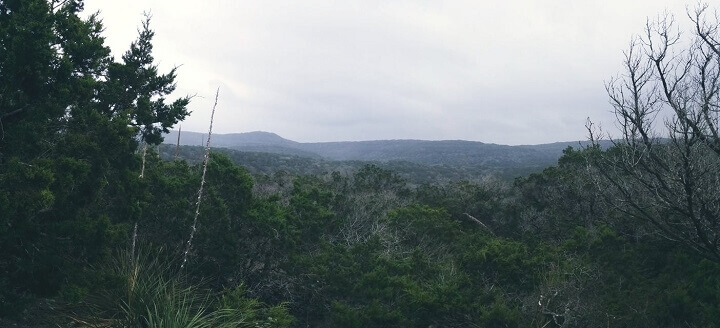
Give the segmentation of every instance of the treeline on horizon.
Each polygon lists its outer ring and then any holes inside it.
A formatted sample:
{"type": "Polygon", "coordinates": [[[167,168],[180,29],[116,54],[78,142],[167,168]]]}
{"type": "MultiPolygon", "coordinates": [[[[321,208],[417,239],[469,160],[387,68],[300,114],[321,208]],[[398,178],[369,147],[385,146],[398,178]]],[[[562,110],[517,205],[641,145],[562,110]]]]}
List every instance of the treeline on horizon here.
{"type": "MultiPolygon", "coordinates": [[[[431,165],[404,160],[378,161],[346,160],[342,161],[257,151],[247,151],[220,147],[213,148],[213,152],[221,153],[227,156],[236,164],[243,166],[253,175],[289,174],[294,175],[321,175],[333,172],[348,174],[358,170],[367,165],[374,165],[393,172],[405,180],[412,186],[423,184],[438,183],[442,184],[460,180],[473,181],[481,181],[491,178],[509,180],[542,171],[547,166],[540,163],[535,163],[519,166],[497,167],[479,164],[451,163],[431,165]]],[[[163,160],[169,160],[182,159],[192,164],[202,163],[205,151],[204,147],[196,146],[160,144],[155,150],[163,160]]]]}
{"type": "Polygon", "coordinates": [[[568,148],[555,166],[512,180],[491,178],[410,183],[395,172],[376,165],[358,165],[342,172],[250,172],[227,155],[213,150],[206,161],[190,162],[156,152],[163,134],[188,115],[189,97],[175,97],[175,71],[160,73],[152,56],[152,31],[147,17],[130,49],[116,61],[102,40],[102,25],[97,15],[81,18],[82,1],[0,0],[0,326],[143,327],[712,327],[720,324],[720,170],[720,141],[716,124],[720,78],[720,46],[717,42],[717,21],[707,20],[708,6],[699,6],[690,16],[697,28],[686,75],[666,67],[683,68],[683,57],[664,56],[674,44],[668,19],[649,26],[649,37],[660,35],[662,48],[638,42],[626,56],[626,73],[608,83],[610,98],[623,129],[623,137],[607,150],[597,144],[603,135],[589,122],[590,145],[582,149],[568,148]],[[661,106],[668,106],[675,115],[665,123],[653,120],[661,106]],[[656,125],[670,127],[659,139],[656,125]]]}

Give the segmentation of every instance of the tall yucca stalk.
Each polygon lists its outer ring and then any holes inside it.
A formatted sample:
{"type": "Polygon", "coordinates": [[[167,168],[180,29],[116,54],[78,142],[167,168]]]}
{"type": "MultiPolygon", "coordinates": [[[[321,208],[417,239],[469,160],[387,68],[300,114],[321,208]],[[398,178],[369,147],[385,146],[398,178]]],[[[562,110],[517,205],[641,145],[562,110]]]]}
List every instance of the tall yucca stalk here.
{"type": "Polygon", "coordinates": [[[142,156],[142,163],[141,172],[139,176],[139,178],[144,178],[144,175],[146,163],[146,158],[147,150],[148,146],[147,143],[144,143],[143,151],[142,156]]]}
{"type": "Polygon", "coordinates": [[[214,104],[212,108],[209,129],[208,136],[205,149],[205,153],[203,163],[203,168],[200,186],[198,192],[198,197],[196,203],[196,208],[189,238],[186,244],[186,247],[183,256],[183,260],[181,265],[181,269],[184,268],[187,262],[189,252],[191,248],[194,235],[197,229],[197,223],[199,215],[206,175],[210,154],[210,149],[212,132],[213,122],[219,95],[219,87],[216,91],[214,104]]]}
{"type": "Polygon", "coordinates": [[[179,150],[181,134],[182,130],[182,126],[180,125],[179,127],[177,139],[175,152],[174,156],[174,160],[177,160],[179,156],[179,150]]]}
{"type": "MultiPolygon", "coordinates": [[[[131,243],[131,249],[130,260],[133,261],[135,257],[135,252],[137,236],[138,225],[138,221],[136,220],[134,224],[133,233],[131,243]]],[[[142,163],[141,172],[139,176],[140,179],[144,179],[144,176],[146,164],[146,160],[148,144],[144,143],[143,151],[142,156],[142,163]]],[[[138,200],[138,207],[140,205],[138,200]]]]}

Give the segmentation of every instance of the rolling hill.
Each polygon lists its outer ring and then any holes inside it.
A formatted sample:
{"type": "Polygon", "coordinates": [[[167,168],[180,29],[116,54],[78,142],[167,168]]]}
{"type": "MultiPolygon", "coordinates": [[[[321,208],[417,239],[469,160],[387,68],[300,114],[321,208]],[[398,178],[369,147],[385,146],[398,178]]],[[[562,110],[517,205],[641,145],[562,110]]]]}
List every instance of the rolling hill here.
{"type": "MultiPolygon", "coordinates": [[[[578,147],[582,142],[561,142],[548,144],[512,146],[460,140],[427,141],[423,140],[389,140],[338,142],[301,143],[283,138],[273,133],[259,132],[224,134],[214,134],[212,142],[213,146],[249,152],[262,152],[338,161],[370,161],[375,162],[406,161],[412,163],[426,165],[475,166],[502,168],[520,168],[543,167],[554,164],[562,154],[562,150],[570,146],[578,147]]],[[[194,132],[182,132],[180,144],[200,146],[205,139],[205,134],[194,132]]],[[[177,131],[171,131],[165,138],[166,143],[174,144],[177,139],[177,131]]]]}
{"type": "MultiPolygon", "coordinates": [[[[577,148],[586,144],[585,142],[560,142],[547,144],[512,146],[460,140],[429,141],[423,140],[387,140],[344,142],[301,143],[283,138],[274,133],[258,132],[223,134],[214,134],[212,141],[213,147],[227,154],[237,163],[247,167],[252,173],[267,174],[279,171],[285,171],[297,174],[319,174],[324,172],[352,170],[368,163],[375,163],[384,168],[392,170],[411,181],[420,183],[424,182],[442,180],[476,179],[487,175],[494,175],[511,178],[538,171],[555,164],[565,148],[569,146],[577,148]]],[[[200,145],[204,144],[205,134],[193,132],[182,132],[180,141],[181,147],[180,156],[192,161],[195,157],[200,158],[202,151],[200,145]]],[[[173,131],[165,136],[166,145],[161,148],[164,158],[171,158],[175,150],[172,146],[177,140],[177,132],[173,131]]]]}

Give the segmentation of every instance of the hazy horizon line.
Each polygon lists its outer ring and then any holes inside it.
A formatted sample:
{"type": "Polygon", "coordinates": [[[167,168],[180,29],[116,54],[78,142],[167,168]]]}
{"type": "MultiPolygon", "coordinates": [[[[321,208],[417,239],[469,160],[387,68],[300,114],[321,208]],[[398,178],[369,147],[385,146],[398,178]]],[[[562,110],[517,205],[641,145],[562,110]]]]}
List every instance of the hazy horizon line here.
{"type": "MultiPolygon", "coordinates": [[[[298,141],[284,137],[274,132],[258,130],[253,131],[221,133],[213,132],[213,136],[222,135],[235,135],[257,133],[263,133],[272,134],[284,140],[303,144],[324,143],[339,143],[362,142],[391,141],[429,141],[433,142],[454,141],[475,142],[490,145],[515,146],[534,146],[561,143],[586,142],[590,141],[586,139],[578,140],[569,140],[540,143],[530,144],[525,143],[521,144],[507,144],[464,139],[429,139],[407,138],[374,139],[354,140],[309,141],[298,141]]],[[[209,132],[188,131],[182,129],[182,133],[192,133],[205,135],[209,132]]],[[[173,132],[177,132],[179,130],[171,129],[169,133],[173,132]]],[[[599,141],[606,141],[604,138],[599,141]]],[[[168,142],[173,144],[176,142],[168,142]]]]}

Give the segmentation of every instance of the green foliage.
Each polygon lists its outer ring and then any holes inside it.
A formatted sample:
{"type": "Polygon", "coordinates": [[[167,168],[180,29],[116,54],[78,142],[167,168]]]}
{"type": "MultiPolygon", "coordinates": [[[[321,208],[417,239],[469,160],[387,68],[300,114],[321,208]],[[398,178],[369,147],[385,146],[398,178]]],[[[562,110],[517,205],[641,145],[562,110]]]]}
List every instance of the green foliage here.
{"type": "Polygon", "coordinates": [[[104,280],[110,282],[111,288],[90,298],[82,306],[87,314],[83,317],[76,317],[75,321],[79,323],[117,327],[193,327],[197,328],[210,327],[288,327],[292,322],[292,318],[283,306],[267,307],[260,301],[246,297],[244,289],[240,287],[226,291],[220,295],[216,295],[209,290],[188,281],[186,276],[177,271],[176,261],[167,261],[164,251],[148,252],[140,250],[134,258],[125,253],[116,257],[110,267],[103,271],[106,276],[104,280]]]}
{"type": "Polygon", "coordinates": [[[335,227],[334,217],[333,212],[328,208],[332,200],[333,194],[324,190],[321,184],[311,178],[304,178],[295,182],[292,195],[290,199],[290,207],[292,211],[290,218],[294,227],[295,238],[294,242],[299,245],[316,242],[325,234],[335,227]]]}
{"type": "MultiPolygon", "coordinates": [[[[81,19],[82,1],[0,0],[0,170],[0,322],[2,326],[14,324],[4,318],[57,317],[49,326],[64,326],[68,317],[77,325],[149,327],[622,327],[713,327],[720,321],[720,265],[659,236],[656,230],[603,201],[587,164],[602,155],[619,153],[622,149],[566,149],[558,165],[510,182],[500,180],[446,181],[483,173],[481,167],[459,173],[442,166],[421,168],[397,161],[370,166],[358,161],[334,166],[321,162],[247,155],[255,167],[236,166],[237,153],[211,153],[195,237],[184,270],[173,260],[181,257],[190,233],[202,171],[196,162],[169,160],[167,148],[148,149],[144,159],[137,153],[139,140],[152,145],[161,142],[161,134],[187,115],[188,97],[171,100],[176,70],[161,75],[154,63],[149,17],[144,22],[137,40],[116,63],[103,43],[102,26],[96,15],[81,19]],[[272,172],[257,167],[281,162],[289,172],[255,175],[272,172]],[[46,298],[61,315],[41,307],[46,298]],[[399,174],[387,168],[409,169],[399,174]]],[[[200,158],[199,148],[184,148],[185,155],[200,158]]],[[[437,154],[414,154],[433,161],[437,154]]],[[[496,166],[514,159],[504,157],[496,166]]],[[[648,201],[649,210],[660,206],[648,201]]]]}
{"type": "MultiPolygon", "coordinates": [[[[151,47],[137,45],[149,43],[152,36],[147,24],[131,50],[146,72],[134,77],[132,88],[129,81],[119,81],[111,71],[130,63],[115,64],[101,34],[103,27],[96,14],[83,19],[79,14],[83,7],[82,1],[0,1],[0,123],[2,134],[0,141],[0,242],[3,251],[0,255],[0,271],[5,278],[0,293],[7,293],[0,308],[12,308],[6,301],[27,293],[51,296],[61,290],[74,295],[70,286],[81,286],[93,273],[83,269],[89,264],[98,264],[106,260],[112,248],[126,240],[128,223],[137,220],[140,214],[137,204],[140,200],[139,159],[136,154],[138,125],[169,127],[187,115],[185,99],[168,106],[162,104],[162,97],[173,91],[175,74],[159,75],[152,67],[151,47]],[[152,99],[147,107],[143,101],[135,101],[126,108],[118,109],[108,90],[132,89],[141,84],[143,94],[152,99]]],[[[144,135],[160,135],[145,128],[144,135]]]]}
{"type": "Polygon", "coordinates": [[[107,70],[107,79],[100,89],[101,109],[111,116],[120,113],[128,116],[132,125],[140,130],[141,140],[149,144],[158,144],[162,142],[162,133],[168,133],[170,128],[189,114],[186,108],[190,101],[190,97],[181,97],[168,104],[166,97],[175,90],[176,67],[166,74],[159,74],[152,55],[152,40],[154,33],[150,28],[150,17],[147,13],[137,40],[130,45],[130,49],[122,55],[122,62],[114,62],[109,64],[107,70]]]}
{"type": "MultiPolygon", "coordinates": [[[[510,166],[491,164],[484,161],[479,163],[460,163],[447,161],[443,164],[433,164],[409,161],[413,158],[402,160],[392,160],[386,161],[375,158],[364,160],[334,160],[323,158],[316,154],[295,149],[283,148],[278,149],[270,146],[231,148],[225,144],[220,148],[213,150],[228,155],[235,163],[244,167],[254,175],[272,175],[279,172],[288,173],[294,176],[321,175],[337,172],[347,173],[361,170],[369,164],[390,172],[408,181],[411,185],[448,183],[463,180],[479,181],[488,176],[492,176],[509,180],[530,173],[540,171],[558,157],[559,151],[554,150],[547,154],[548,159],[542,159],[537,163],[535,158],[522,158],[520,164],[514,161],[504,162],[510,166]]],[[[186,140],[194,138],[199,141],[201,136],[195,133],[183,132],[179,149],[178,157],[192,163],[201,162],[204,147],[187,145],[186,140]]],[[[170,160],[175,158],[176,148],[174,144],[162,144],[159,151],[163,159],[170,160]]],[[[177,136],[174,130],[167,137],[166,142],[173,142],[177,136]]],[[[489,156],[506,156],[502,151],[497,154],[489,156]]],[[[419,147],[418,152],[426,152],[419,147]]]]}
{"type": "MultiPolygon", "coordinates": [[[[223,309],[222,314],[231,317],[236,317],[235,322],[249,322],[248,327],[265,328],[275,328],[288,327],[294,322],[294,318],[289,314],[284,304],[279,306],[267,307],[258,300],[247,297],[247,292],[242,285],[233,289],[226,290],[222,295],[218,304],[218,308],[223,309]]],[[[226,325],[229,327],[238,327],[236,326],[226,325]]]]}

